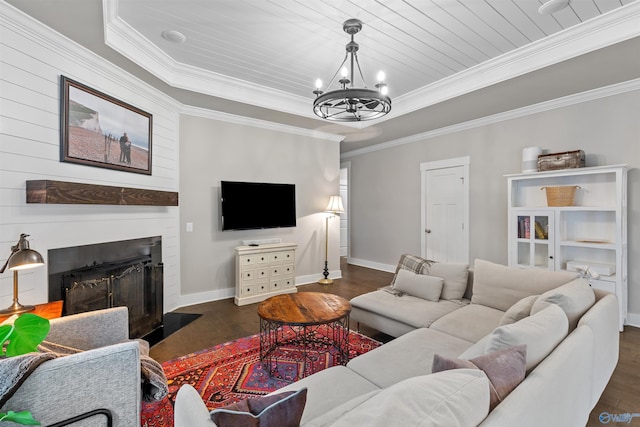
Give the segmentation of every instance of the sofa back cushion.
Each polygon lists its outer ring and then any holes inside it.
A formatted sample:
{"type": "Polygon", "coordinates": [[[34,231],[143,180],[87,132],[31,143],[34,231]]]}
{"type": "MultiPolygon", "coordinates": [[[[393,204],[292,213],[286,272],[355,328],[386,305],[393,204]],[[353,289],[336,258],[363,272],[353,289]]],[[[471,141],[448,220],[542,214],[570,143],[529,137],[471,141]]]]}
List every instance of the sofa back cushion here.
{"type": "Polygon", "coordinates": [[[536,269],[523,269],[492,263],[488,261],[476,259],[474,266],[474,277],[472,303],[485,305],[499,310],[506,311],[517,302],[523,298],[532,295],[539,295],[547,291],[558,287],[578,277],[578,273],[566,272],[558,272],[536,269]]]}
{"type": "Polygon", "coordinates": [[[398,271],[403,270],[407,270],[418,274],[434,276],[444,278],[443,286],[440,298],[447,300],[461,300],[463,297],[467,288],[469,264],[460,263],[442,263],[426,259],[413,255],[407,254],[403,254],[400,259],[396,268],[396,274],[391,282],[394,287],[397,280],[398,271]]]}
{"type": "Polygon", "coordinates": [[[537,299],[531,308],[532,315],[542,310],[551,304],[555,304],[562,308],[568,318],[569,324],[569,331],[575,329],[582,315],[591,308],[595,302],[595,295],[593,290],[584,278],[577,278],[570,282],[557,288],[546,292],[537,299]]]}
{"type": "Polygon", "coordinates": [[[464,263],[448,263],[435,262],[425,267],[425,273],[434,276],[441,277],[445,280],[440,298],[446,300],[461,300],[465,293],[467,286],[468,271],[469,265],[464,263]]]}
{"type": "Polygon", "coordinates": [[[526,371],[532,370],[553,351],[558,344],[564,340],[568,333],[568,320],[563,310],[555,304],[551,304],[535,314],[514,323],[498,327],[492,331],[485,343],[485,354],[497,351],[506,348],[523,344],[527,346],[526,357],[526,371]]]}
{"type": "Polygon", "coordinates": [[[498,326],[502,326],[508,324],[514,323],[530,315],[532,307],[537,300],[540,295],[531,295],[523,298],[517,302],[506,311],[502,317],[498,326]]]}

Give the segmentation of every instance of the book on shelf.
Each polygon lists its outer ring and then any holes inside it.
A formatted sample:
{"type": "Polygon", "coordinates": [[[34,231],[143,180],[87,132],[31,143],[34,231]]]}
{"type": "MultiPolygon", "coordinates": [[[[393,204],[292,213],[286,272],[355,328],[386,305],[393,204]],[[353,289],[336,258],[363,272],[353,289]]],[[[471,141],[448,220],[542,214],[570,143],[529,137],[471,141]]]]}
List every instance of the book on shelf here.
{"type": "Polygon", "coordinates": [[[526,216],[519,216],[518,219],[518,238],[530,238],[530,217],[526,216]]]}

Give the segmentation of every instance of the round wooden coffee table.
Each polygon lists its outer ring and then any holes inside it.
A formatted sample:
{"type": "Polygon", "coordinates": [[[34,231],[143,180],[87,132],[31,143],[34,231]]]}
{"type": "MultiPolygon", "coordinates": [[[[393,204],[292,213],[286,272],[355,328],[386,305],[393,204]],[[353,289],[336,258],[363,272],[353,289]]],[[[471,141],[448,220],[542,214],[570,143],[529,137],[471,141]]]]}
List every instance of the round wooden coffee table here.
{"type": "MultiPolygon", "coordinates": [[[[300,292],[296,293],[273,296],[260,303],[257,311],[260,318],[260,359],[268,368],[270,375],[280,377],[278,367],[278,361],[274,354],[277,349],[284,345],[295,344],[302,348],[300,360],[301,366],[298,373],[298,378],[302,377],[307,373],[313,373],[313,365],[309,357],[310,346],[321,345],[333,347],[337,352],[337,362],[344,365],[348,362],[349,352],[349,316],[351,309],[351,304],[345,299],[336,295],[317,292],[300,292]],[[321,328],[323,334],[318,334],[321,328]]],[[[292,380],[296,378],[282,378],[292,380]]]]}

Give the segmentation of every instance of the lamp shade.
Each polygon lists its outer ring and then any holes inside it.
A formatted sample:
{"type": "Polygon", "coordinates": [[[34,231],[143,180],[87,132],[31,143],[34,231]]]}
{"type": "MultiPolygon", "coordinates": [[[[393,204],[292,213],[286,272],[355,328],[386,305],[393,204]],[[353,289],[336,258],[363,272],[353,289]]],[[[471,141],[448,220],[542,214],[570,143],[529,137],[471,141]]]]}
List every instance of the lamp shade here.
{"type": "Polygon", "coordinates": [[[44,265],[43,257],[37,251],[30,249],[29,242],[25,238],[29,236],[25,234],[21,234],[19,241],[16,245],[12,247],[12,253],[9,258],[6,266],[11,270],[23,270],[38,267],[44,265]]]}
{"type": "Polygon", "coordinates": [[[335,214],[342,213],[346,212],[345,211],[342,203],[342,199],[341,196],[331,196],[329,202],[325,211],[328,212],[335,214]]]}
{"type": "Polygon", "coordinates": [[[38,267],[44,265],[44,261],[40,253],[34,250],[28,249],[24,249],[17,252],[13,254],[9,260],[8,267],[11,270],[23,270],[38,267]]]}
{"type": "Polygon", "coordinates": [[[35,307],[31,305],[23,305],[18,302],[18,271],[38,267],[44,265],[44,261],[40,253],[29,248],[29,242],[25,239],[29,235],[22,233],[17,244],[11,247],[11,254],[5,263],[0,269],[0,273],[3,273],[7,267],[13,271],[13,304],[7,308],[0,311],[0,315],[10,315],[23,313],[35,310],[35,307]]]}

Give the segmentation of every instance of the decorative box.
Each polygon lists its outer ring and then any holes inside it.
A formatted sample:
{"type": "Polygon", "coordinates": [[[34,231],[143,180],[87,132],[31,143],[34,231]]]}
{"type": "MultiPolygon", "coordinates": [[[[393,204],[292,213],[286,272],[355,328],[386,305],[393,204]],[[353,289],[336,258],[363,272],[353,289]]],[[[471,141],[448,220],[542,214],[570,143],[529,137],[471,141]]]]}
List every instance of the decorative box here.
{"type": "Polygon", "coordinates": [[[596,273],[602,276],[610,276],[614,275],[616,270],[615,265],[611,264],[598,263],[582,261],[574,261],[567,261],[567,271],[584,271],[588,267],[590,272],[596,273]]]}
{"type": "Polygon", "coordinates": [[[576,150],[564,152],[539,155],[537,162],[537,171],[545,171],[585,167],[585,154],[583,150],[576,150]]]}

